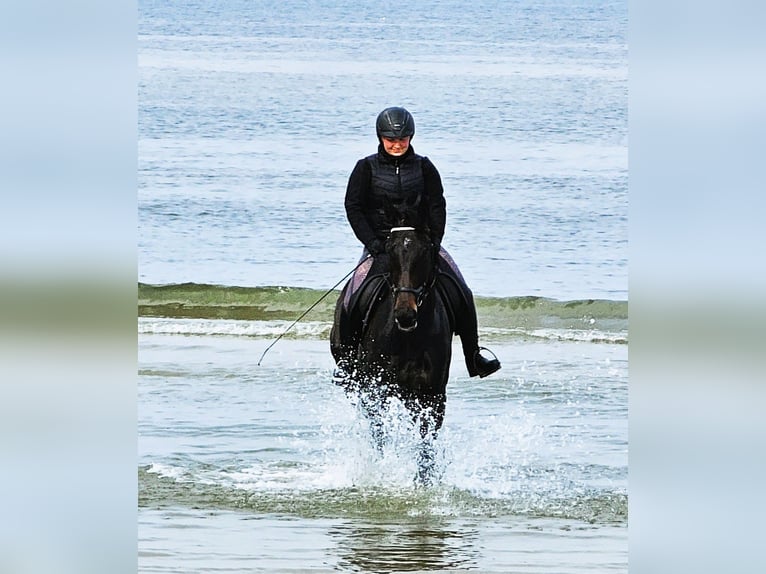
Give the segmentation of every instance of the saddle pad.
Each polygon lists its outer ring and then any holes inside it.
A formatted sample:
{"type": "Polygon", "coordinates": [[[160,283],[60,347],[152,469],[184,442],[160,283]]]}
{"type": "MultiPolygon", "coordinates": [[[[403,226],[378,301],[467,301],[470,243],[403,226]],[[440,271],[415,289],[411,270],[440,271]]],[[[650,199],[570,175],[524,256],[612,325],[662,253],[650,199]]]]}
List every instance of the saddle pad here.
{"type": "Polygon", "coordinates": [[[355,306],[352,303],[358,293],[360,288],[364,282],[368,275],[373,263],[373,258],[369,257],[361,263],[347,283],[343,290],[344,295],[343,302],[344,311],[348,312],[355,306]]]}

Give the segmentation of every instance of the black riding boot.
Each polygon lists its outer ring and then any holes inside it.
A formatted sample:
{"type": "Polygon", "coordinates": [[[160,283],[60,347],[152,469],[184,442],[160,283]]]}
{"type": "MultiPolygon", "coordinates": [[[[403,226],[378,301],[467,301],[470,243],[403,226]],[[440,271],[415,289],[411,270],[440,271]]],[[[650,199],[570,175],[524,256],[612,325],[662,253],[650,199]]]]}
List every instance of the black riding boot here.
{"type": "Polygon", "coordinates": [[[488,359],[481,355],[481,350],[484,349],[492,353],[487,349],[478,345],[478,327],[475,308],[471,297],[468,304],[463,310],[463,315],[458,321],[458,334],[460,337],[467,369],[470,377],[478,376],[481,378],[488,376],[500,369],[501,365],[499,361],[494,355],[492,359],[488,359]]]}
{"type": "Polygon", "coordinates": [[[336,304],[334,319],[334,323],[331,329],[330,336],[330,345],[331,353],[336,363],[336,367],[333,373],[333,382],[343,387],[347,387],[351,384],[349,360],[353,356],[354,350],[352,331],[349,315],[343,306],[343,302],[345,291],[349,288],[349,284],[346,284],[336,304]]]}
{"type": "Polygon", "coordinates": [[[462,290],[463,298],[463,304],[457,309],[456,326],[456,332],[460,337],[467,369],[470,376],[483,378],[492,374],[501,368],[500,362],[490,350],[478,345],[478,321],[472,292],[460,274],[455,272],[443,259],[440,263],[440,269],[453,277],[462,290]],[[482,349],[486,350],[493,354],[493,359],[484,358],[481,354],[482,349]]]}
{"type": "MultiPolygon", "coordinates": [[[[369,279],[374,276],[383,274],[387,268],[388,262],[387,257],[380,255],[373,259],[363,278],[359,278],[356,273],[345,285],[336,303],[334,322],[330,335],[331,351],[336,363],[336,368],[333,374],[333,379],[336,384],[347,387],[353,383],[351,376],[355,368],[355,356],[361,339],[362,319],[365,310],[346,308],[346,301],[351,307],[359,304],[354,301],[362,290],[369,287],[369,279]],[[356,289],[352,292],[346,293],[353,288],[356,281],[356,289]]],[[[359,262],[360,264],[368,258],[369,252],[365,249],[359,262]]]]}

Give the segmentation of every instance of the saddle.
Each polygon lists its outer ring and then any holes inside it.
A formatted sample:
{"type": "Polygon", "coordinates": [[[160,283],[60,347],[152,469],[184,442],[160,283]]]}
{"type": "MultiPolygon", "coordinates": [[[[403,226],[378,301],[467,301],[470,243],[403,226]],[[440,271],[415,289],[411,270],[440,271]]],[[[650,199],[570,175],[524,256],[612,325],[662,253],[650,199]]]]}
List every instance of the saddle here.
{"type": "Polygon", "coordinates": [[[344,342],[359,341],[366,330],[369,320],[370,313],[385,296],[388,283],[385,274],[376,274],[363,277],[359,283],[355,284],[356,277],[352,277],[344,288],[342,295],[342,308],[340,316],[340,325],[341,337],[344,342]]]}
{"type": "MultiPolygon", "coordinates": [[[[341,308],[339,327],[343,342],[359,341],[366,330],[369,322],[370,314],[386,296],[389,285],[386,274],[376,274],[368,276],[370,265],[362,265],[355,273],[345,286],[341,295],[341,308]]],[[[447,313],[451,331],[457,334],[457,325],[461,310],[467,306],[468,302],[461,286],[456,278],[439,269],[431,296],[440,297],[447,313]]]]}

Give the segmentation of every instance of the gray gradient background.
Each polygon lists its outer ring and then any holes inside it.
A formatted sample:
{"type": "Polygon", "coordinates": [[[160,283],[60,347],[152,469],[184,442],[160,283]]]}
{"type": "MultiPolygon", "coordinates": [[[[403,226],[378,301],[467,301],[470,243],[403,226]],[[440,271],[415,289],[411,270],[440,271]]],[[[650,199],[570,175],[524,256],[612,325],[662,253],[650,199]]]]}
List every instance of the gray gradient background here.
{"type": "MultiPolygon", "coordinates": [[[[135,290],[136,286],[136,5],[87,1],[73,6],[43,1],[5,6],[0,36],[4,83],[0,96],[0,187],[3,199],[0,221],[0,402],[2,473],[0,480],[0,572],[136,572],[135,290]]],[[[761,572],[766,570],[761,549],[764,462],[763,381],[764,257],[763,134],[766,130],[763,22],[764,5],[754,2],[650,2],[630,3],[630,280],[631,332],[630,571],[637,573],[761,572]]]]}

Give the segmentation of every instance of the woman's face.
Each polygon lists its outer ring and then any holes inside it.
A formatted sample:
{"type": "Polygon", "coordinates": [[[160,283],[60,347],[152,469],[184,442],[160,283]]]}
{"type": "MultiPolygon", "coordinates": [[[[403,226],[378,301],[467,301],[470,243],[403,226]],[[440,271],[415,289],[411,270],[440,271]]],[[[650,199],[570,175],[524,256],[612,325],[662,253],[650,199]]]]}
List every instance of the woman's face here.
{"type": "Polygon", "coordinates": [[[408,150],[411,137],[407,135],[406,137],[393,139],[385,137],[381,137],[384,149],[389,155],[397,157],[403,155],[408,150]]]}

